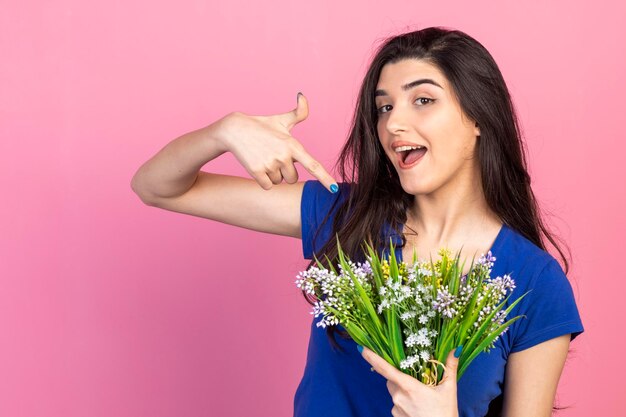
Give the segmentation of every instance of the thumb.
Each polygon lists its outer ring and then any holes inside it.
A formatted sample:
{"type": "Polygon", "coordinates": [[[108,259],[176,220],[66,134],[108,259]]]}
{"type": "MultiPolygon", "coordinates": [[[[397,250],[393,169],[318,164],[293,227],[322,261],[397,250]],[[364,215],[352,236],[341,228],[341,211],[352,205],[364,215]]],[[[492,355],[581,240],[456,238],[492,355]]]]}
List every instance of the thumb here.
{"type": "Polygon", "coordinates": [[[445,370],[443,378],[441,384],[451,384],[456,385],[457,379],[457,374],[459,359],[461,355],[462,350],[463,346],[462,345],[454,349],[449,352],[445,365],[445,370]]]}
{"type": "Polygon", "coordinates": [[[304,120],[308,117],[309,111],[308,106],[308,102],[304,95],[300,92],[298,92],[297,97],[297,104],[296,108],[288,112],[281,115],[281,118],[285,127],[290,131],[296,124],[304,120]]]}

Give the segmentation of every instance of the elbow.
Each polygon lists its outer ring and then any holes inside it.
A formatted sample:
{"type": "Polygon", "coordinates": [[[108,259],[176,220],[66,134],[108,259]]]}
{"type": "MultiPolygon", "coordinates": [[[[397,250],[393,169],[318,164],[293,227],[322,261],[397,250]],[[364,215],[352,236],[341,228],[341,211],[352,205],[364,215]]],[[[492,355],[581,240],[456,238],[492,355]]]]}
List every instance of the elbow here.
{"type": "Polygon", "coordinates": [[[145,190],[142,190],[142,188],[139,184],[137,174],[134,175],[130,183],[131,190],[136,194],[145,205],[152,206],[155,204],[154,201],[145,190]]]}

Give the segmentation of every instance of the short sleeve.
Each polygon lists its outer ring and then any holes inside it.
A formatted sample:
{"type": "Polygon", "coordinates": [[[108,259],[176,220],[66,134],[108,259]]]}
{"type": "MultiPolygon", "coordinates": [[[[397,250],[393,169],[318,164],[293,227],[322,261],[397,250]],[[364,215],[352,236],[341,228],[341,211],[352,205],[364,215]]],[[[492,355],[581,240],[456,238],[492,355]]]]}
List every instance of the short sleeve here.
{"type": "Polygon", "coordinates": [[[509,315],[526,315],[512,324],[513,339],[511,353],[523,350],[553,338],[566,334],[571,334],[571,341],[584,331],[570,282],[557,261],[553,257],[544,268],[535,276],[533,281],[527,290],[532,289],[509,315]]]}
{"type": "Polygon", "coordinates": [[[301,230],[303,255],[305,259],[313,259],[313,255],[317,253],[324,245],[330,237],[332,233],[333,218],[340,204],[347,196],[349,192],[347,183],[338,183],[339,191],[336,193],[332,193],[325,188],[318,180],[307,180],[304,185],[301,200],[301,230]],[[324,219],[332,209],[329,219],[324,223],[324,219]]]}

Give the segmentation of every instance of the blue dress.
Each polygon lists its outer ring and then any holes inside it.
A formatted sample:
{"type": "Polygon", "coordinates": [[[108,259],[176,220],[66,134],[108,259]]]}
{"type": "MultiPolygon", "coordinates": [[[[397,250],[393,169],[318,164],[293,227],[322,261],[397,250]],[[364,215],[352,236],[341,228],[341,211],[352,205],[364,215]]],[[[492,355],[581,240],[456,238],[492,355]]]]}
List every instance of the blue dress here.
{"type": "MultiPolygon", "coordinates": [[[[482,417],[487,413],[491,400],[502,394],[507,356],[563,334],[571,334],[572,340],[584,331],[571,286],[559,263],[549,254],[504,224],[490,249],[496,259],[492,272],[493,277],[509,274],[517,284],[509,303],[530,289],[533,290],[510,312],[509,317],[520,315],[527,316],[516,321],[498,339],[490,352],[479,354],[468,367],[457,385],[459,417],[482,417]]],[[[335,336],[337,343],[343,348],[343,352],[332,347],[323,328],[315,326],[322,316],[312,319],[305,371],[294,397],[294,417],[390,417],[393,404],[384,377],[370,370],[370,365],[361,356],[354,341],[335,336]]],[[[335,209],[349,193],[348,184],[339,183],[340,192],[332,195],[318,180],[310,180],[305,183],[301,203],[303,257],[310,260],[331,236],[332,216],[314,240],[315,234],[335,199],[340,199],[335,209]]],[[[401,243],[401,237],[389,231],[396,245],[401,243]]],[[[401,248],[396,248],[397,259],[402,260],[401,248]]]]}

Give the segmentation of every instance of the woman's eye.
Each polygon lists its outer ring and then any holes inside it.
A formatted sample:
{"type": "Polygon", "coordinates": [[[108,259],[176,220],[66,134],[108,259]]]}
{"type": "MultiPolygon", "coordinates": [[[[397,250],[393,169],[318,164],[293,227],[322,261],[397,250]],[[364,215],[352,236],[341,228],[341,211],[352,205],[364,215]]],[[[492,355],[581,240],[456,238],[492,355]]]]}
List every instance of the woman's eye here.
{"type": "MultiPolygon", "coordinates": [[[[435,101],[434,99],[424,97],[421,97],[414,100],[422,104],[419,104],[420,107],[435,101]]],[[[378,113],[385,113],[389,111],[390,110],[384,110],[387,108],[392,106],[389,105],[384,105],[377,109],[378,113]]]]}
{"type": "Polygon", "coordinates": [[[390,107],[390,105],[385,105],[381,106],[381,107],[377,109],[378,113],[384,113],[387,112],[382,110],[386,108],[386,107],[390,107]]]}
{"type": "Polygon", "coordinates": [[[416,102],[423,100],[427,100],[427,102],[425,103],[422,101],[421,103],[423,104],[427,104],[434,101],[434,99],[427,98],[423,97],[421,97],[417,99],[416,102]]]}

